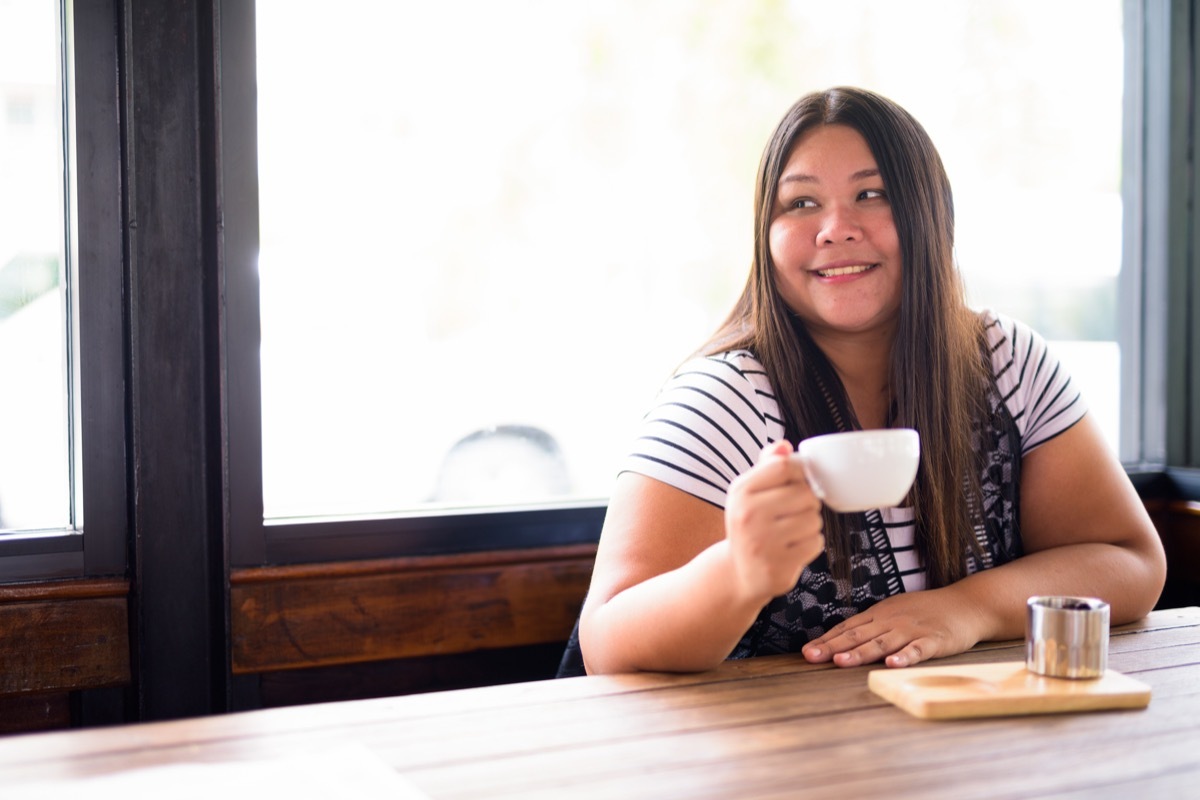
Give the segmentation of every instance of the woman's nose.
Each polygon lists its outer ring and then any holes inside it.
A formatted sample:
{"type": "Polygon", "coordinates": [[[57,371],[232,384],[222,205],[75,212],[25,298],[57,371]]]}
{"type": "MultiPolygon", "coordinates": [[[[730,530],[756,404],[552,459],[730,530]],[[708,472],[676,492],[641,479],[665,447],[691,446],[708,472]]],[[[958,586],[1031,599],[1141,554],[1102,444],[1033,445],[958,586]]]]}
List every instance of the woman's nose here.
{"type": "Polygon", "coordinates": [[[818,244],[829,244],[850,241],[857,241],[861,236],[861,228],[852,209],[835,206],[829,209],[823,219],[821,227],[818,233],[818,244]]]}

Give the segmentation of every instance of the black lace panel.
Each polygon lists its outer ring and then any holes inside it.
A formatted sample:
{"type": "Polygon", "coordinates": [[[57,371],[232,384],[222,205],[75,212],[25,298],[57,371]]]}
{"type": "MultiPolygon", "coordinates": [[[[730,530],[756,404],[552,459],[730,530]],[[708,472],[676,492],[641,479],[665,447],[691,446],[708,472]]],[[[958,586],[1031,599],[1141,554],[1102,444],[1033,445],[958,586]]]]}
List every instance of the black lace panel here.
{"type": "MultiPolygon", "coordinates": [[[[732,658],[794,652],[840,622],[871,607],[881,599],[904,591],[899,572],[878,510],[860,515],[851,528],[850,586],[839,586],[824,554],[804,570],[796,586],[785,595],[775,598],[763,610],[731,654],[732,658]]],[[[983,509],[981,525],[975,530],[982,552],[981,559],[966,553],[968,571],[975,572],[1005,563],[1021,555],[1018,498],[1020,455],[1020,437],[1015,423],[994,386],[989,393],[992,416],[986,430],[976,431],[976,443],[987,456],[981,479],[983,509]]]]}

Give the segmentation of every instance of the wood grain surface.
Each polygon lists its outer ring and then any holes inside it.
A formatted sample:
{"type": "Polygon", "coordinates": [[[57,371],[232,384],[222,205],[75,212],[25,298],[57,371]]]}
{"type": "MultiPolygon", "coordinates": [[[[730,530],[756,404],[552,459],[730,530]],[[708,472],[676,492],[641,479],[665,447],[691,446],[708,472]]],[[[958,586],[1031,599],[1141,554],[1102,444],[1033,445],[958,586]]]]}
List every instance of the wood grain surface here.
{"type": "Polygon", "coordinates": [[[868,674],[868,686],[873,692],[915,716],[928,719],[954,719],[972,717],[1005,716],[1088,711],[1121,708],[1145,708],[1150,702],[1151,688],[1142,682],[1112,670],[1097,679],[1081,680],[1047,677],[1030,672],[1022,660],[987,664],[921,667],[905,670],[875,669],[868,674]]]}
{"type": "Polygon", "coordinates": [[[232,665],[235,674],[466,652],[483,649],[566,641],[579,611],[590,580],[595,545],[516,551],[244,570],[234,574],[231,590],[232,665]]]}
{"type": "Polygon", "coordinates": [[[0,587],[0,695],[68,691],[124,685],[130,681],[130,655],[128,625],[128,582],[121,580],[80,580],[0,587]]]}
{"type": "MultiPolygon", "coordinates": [[[[868,677],[880,667],[838,669],[786,655],[730,662],[713,671],[692,675],[647,674],[586,677],[242,713],[105,730],[21,736],[0,740],[0,782],[7,790],[65,772],[79,779],[158,765],[192,763],[213,765],[329,753],[347,744],[366,749],[432,798],[751,798],[887,796],[891,798],[1190,796],[1200,777],[1200,608],[1160,610],[1137,623],[1112,630],[1109,666],[1150,686],[1154,696],[1146,709],[954,720],[920,720],[871,692],[868,677]]],[[[1011,662],[1022,657],[1023,643],[1001,641],[937,663],[945,666],[1011,662]]]]}

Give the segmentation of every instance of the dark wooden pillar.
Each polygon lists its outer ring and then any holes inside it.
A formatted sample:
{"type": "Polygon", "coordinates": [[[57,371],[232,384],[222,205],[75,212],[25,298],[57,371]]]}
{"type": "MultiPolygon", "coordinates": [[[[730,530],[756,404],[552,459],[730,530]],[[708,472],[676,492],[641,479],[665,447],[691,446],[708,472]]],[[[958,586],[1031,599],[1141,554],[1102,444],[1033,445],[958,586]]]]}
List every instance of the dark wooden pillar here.
{"type": "Polygon", "coordinates": [[[225,710],[228,683],[226,534],[224,521],[220,360],[221,279],[218,247],[214,0],[124,0],[121,9],[122,97],[128,333],[133,631],[136,716],[141,719],[163,719],[199,715],[225,710]]]}

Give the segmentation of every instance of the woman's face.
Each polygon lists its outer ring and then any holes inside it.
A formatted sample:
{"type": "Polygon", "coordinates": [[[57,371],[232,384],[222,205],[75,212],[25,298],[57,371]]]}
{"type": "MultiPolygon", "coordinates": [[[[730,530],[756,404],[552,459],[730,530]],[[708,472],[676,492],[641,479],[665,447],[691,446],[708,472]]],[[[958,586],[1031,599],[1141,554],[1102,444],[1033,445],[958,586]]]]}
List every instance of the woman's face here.
{"type": "Polygon", "coordinates": [[[891,207],[874,157],[862,135],[849,126],[835,124],[813,128],[796,141],[778,182],[769,233],[769,244],[778,289],[788,306],[800,316],[813,336],[893,331],[899,314],[903,264],[891,207]]]}

